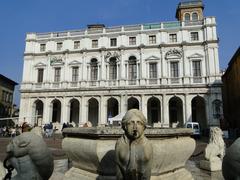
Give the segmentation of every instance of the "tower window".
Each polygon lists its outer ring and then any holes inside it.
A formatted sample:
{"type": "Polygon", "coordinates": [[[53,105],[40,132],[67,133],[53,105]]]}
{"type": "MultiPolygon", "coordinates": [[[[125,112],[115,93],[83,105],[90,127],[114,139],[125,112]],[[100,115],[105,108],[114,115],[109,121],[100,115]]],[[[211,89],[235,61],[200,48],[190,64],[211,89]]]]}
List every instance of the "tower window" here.
{"type": "Polygon", "coordinates": [[[129,45],[136,45],[136,37],[129,37],[129,45]]]}
{"type": "Polygon", "coordinates": [[[80,41],[74,41],[74,49],[79,49],[80,47],[80,41]]]}
{"type": "Polygon", "coordinates": [[[197,21],[198,19],[198,14],[196,13],[192,13],[192,21],[197,21]]]}
{"type": "Polygon", "coordinates": [[[97,48],[98,46],[98,40],[92,40],[92,48],[97,48]]]}
{"type": "Polygon", "coordinates": [[[188,13],[186,13],[184,17],[185,21],[190,21],[190,14],[188,13]]]}

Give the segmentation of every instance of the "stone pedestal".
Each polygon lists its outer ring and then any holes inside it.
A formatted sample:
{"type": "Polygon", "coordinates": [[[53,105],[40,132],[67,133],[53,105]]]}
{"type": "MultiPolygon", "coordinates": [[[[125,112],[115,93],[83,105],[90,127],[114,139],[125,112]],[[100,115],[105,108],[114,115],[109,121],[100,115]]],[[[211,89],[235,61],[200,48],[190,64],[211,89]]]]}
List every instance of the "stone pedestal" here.
{"type": "MultiPolygon", "coordinates": [[[[65,175],[65,179],[78,180],[76,179],[87,180],[115,180],[116,169],[115,160],[115,145],[116,141],[123,133],[122,129],[118,128],[66,128],[64,131],[65,137],[62,143],[62,147],[74,165],[65,175]]],[[[160,179],[167,180],[188,180],[193,179],[192,174],[185,169],[185,164],[186,162],[193,152],[195,148],[195,140],[190,137],[192,131],[188,129],[168,129],[152,128],[145,130],[145,134],[152,144],[153,148],[153,159],[151,180],[156,180],[160,179]]]]}
{"type": "Polygon", "coordinates": [[[222,162],[220,158],[215,158],[215,159],[210,161],[206,160],[201,160],[200,163],[200,168],[210,171],[221,171],[222,169],[222,162]]]}

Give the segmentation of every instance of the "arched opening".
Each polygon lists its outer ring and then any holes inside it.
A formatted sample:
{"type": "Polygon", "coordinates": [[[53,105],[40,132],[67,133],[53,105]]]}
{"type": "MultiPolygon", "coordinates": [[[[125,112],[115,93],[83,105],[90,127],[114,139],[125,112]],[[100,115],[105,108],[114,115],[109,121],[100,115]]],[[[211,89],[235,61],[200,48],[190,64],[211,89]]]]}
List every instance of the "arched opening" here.
{"type": "Polygon", "coordinates": [[[78,100],[74,99],[73,98],[70,102],[70,122],[74,122],[78,127],[79,121],[79,107],[80,105],[78,100]]]}
{"type": "Polygon", "coordinates": [[[60,123],[61,121],[61,102],[58,100],[56,99],[52,101],[52,105],[53,109],[52,110],[52,121],[53,123],[58,122],[60,123]]]}
{"type": "Polygon", "coordinates": [[[117,78],[117,61],[115,57],[111,57],[109,61],[109,79],[112,80],[116,80],[117,78]]]}
{"type": "Polygon", "coordinates": [[[147,110],[148,124],[150,125],[154,125],[152,124],[157,123],[161,121],[160,108],[160,103],[159,99],[155,98],[157,97],[153,97],[149,99],[147,105],[147,110]]]}
{"type": "Polygon", "coordinates": [[[97,126],[98,124],[99,109],[99,105],[98,101],[94,98],[90,98],[92,99],[89,99],[88,104],[88,122],[89,120],[92,124],[92,126],[97,126]]]}
{"type": "Polygon", "coordinates": [[[192,122],[198,122],[200,126],[200,129],[204,130],[207,126],[206,112],[205,101],[203,97],[197,96],[193,98],[191,102],[192,112],[192,122]]]}
{"type": "Polygon", "coordinates": [[[192,12],[192,21],[198,21],[198,15],[195,11],[193,14],[192,12]]]}
{"type": "Polygon", "coordinates": [[[182,100],[178,97],[172,97],[169,101],[169,118],[170,126],[173,127],[182,127],[183,125],[183,105],[182,100]]]}
{"type": "Polygon", "coordinates": [[[43,102],[40,100],[36,100],[34,104],[35,106],[35,123],[38,125],[42,125],[43,111],[43,102]]]}
{"type": "Polygon", "coordinates": [[[190,14],[189,13],[185,13],[184,18],[185,21],[190,21],[190,14]]]}
{"type": "Polygon", "coordinates": [[[137,99],[133,97],[132,97],[128,99],[128,110],[133,109],[139,109],[139,103],[137,99]]]}
{"type": "Polygon", "coordinates": [[[110,118],[115,116],[119,114],[118,108],[119,109],[118,101],[114,98],[110,98],[109,100],[108,98],[107,105],[107,117],[110,118]]]}

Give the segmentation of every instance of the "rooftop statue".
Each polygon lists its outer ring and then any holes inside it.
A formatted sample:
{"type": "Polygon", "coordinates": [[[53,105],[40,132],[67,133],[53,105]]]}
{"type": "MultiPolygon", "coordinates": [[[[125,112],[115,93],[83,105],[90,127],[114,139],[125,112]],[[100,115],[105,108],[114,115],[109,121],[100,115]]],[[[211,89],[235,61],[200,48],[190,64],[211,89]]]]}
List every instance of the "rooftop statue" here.
{"type": "Polygon", "coordinates": [[[146,125],[146,119],[142,113],[142,112],[136,109],[130,109],[125,115],[122,120],[122,127],[125,133],[117,140],[115,148],[116,156],[117,172],[117,180],[150,180],[151,175],[152,161],[153,151],[152,146],[149,140],[145,137],[144,132],[146,125]]]}
{"type": "Polygon", "coordinates": [[[30,179],[41,180],[45,180],[49,179],[52,174],[53,170],[53,158],[51,153],[43,139],[38,135],[32,132],[25,132],[20,135],[15,137],[9,144],[7,147],[7,158],[5,159],[5,163],[7,167],[11,167],[16,169],[17,173],[17,175],[10,179],[15,180],[23,180],[30,179]]]}

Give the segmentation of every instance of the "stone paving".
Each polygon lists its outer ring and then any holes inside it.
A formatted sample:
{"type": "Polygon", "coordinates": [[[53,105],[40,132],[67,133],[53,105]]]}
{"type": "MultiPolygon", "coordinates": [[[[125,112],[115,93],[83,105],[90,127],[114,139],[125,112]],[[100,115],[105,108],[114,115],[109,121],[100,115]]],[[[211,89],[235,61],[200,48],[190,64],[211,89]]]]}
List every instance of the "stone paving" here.
{"type": "MultiPolygon", "coordinates": [[[[199,168],[199,163],[202,158],[203,160],[203,153],[202,153],[205,148],[207,144],[205,139],[200,139],[202,140],[197,140],[197,146],[193,155],[187,162],[186,164],[186,168],[191,172],[195,180],[225,180],[223,179],[221,171],[215,172],[211,172],[203,170],[199,168]]],[[[55,168],[54,173],[50,180],[61,180],[63,177],[63,173],[67,171],[69,164],[68,166],[68,161],[66,156],[64,152],[62,151],[61,146],[62,139],[60,138],[46,138],[44,139],[48,146],[52,151],[53,152],[55,168]]],[[[0,161],[3,161],[6,155],[5,150],[6,150],[6,146],[12,138],[5,138],[1,137],[0,140],[0,161]]]]}

